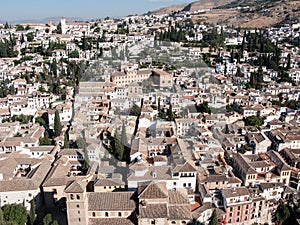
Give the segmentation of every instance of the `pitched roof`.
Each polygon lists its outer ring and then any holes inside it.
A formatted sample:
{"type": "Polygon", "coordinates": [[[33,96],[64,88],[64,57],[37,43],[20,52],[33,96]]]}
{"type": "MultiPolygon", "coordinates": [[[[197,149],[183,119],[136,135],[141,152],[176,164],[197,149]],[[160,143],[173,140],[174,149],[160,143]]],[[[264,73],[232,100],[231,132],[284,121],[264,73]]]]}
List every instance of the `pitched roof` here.
{"type": "Polygon", "coordinates": [[[95,186],[119,186],[124,185],[124,182],[120,180],[104,179],[99,179],[99,181],[98,179],[94,185],[95,186]]]}
{"type": "Polygon", "coordinates": [[[143,206],[139,208],[140,213],[139,218],[167,218],[168,216],[168,212],[167,203],[160,203],[156,204],[147,204],[146,207],[143,207],[143,206]]]}
{"type": "Polygon", "coordinates": [[[73,181],[71,181],[70,184],[69,183],[65,189],[65,192],[68,193],[82,193],[86,190],[82,187],[82,184],[79,184],[79,182],[75,180],[73,181]]]}
{"type": "Polygon", "coordinates": [[[241,187],[237,188],[227,188],[223,189],[224,194],[226,198],[235,197],[243,196],[247,195],[251,195],[250,194],[247,188],[245,187],[241,187]]]}
{"type": "Polygon", "coordinates": [[[118,224],[127,225],[133,225],[134,223],[128,219],[124,218],[100,218],[102,219],[98,218],[92,218],[90,219],[89,220],[88,225],[114,225],[118,224]]]}
{"type": "Polygon", "coordinates": [[[175,205],[180,204],[180,205],[184,204],[188,204],[189,205],[188,195],[187,194],[187,190],[185,189],[173,189],[168,191],[168,196],[169,204],[173,204],[175,205]]]}
{"type": "Polygon", "coordinates": [[[291,170],[291,169],[286,163],[279,153],[274,151],[275,150],[271,150],[266,153],[270,158],[276,165],[280,170],[281,171],[287,170],[291,170]]]}
{"type": "Polygon", "coordinates": [[[246,174],[256,174],[258,173],[254,170],[240,153],[236,153],[238,154],[234,154],[234,160],[241,168],[244,172],[246,174]]]}
{"type": "Polygon", "coordinates": [[[196,172],[197,170],[192,164],[190,161],[186,161],[183,165],[177,165],[174,170],[176,172],[196,172]]]}
{"type": "Polygon", "coordinates": [[[88,193],[88,199],[89,211],[130,211],[135,209],[135,203],[132,198],[134,192],[109,192],[105,193],[99,192],[90,192],[92,193],[88,193]]]}
{"type": "Polygon", "coordinates": [[[169,215],[168,219],[182,220],[183,219],[190,219],[192,218],[190,210],[190,205],[186,204],[188,205],[171,205],[168,207],[169,211],[169,215]]]}
{"type": "Polygon", "coordinates": [[[144,185],[140,185],[138,188],[138,195],[140,199],[155,199],[164,198],[168,198],[168,191],[165,182],[153,182],[151,183],[145,187],[144,185]]]}

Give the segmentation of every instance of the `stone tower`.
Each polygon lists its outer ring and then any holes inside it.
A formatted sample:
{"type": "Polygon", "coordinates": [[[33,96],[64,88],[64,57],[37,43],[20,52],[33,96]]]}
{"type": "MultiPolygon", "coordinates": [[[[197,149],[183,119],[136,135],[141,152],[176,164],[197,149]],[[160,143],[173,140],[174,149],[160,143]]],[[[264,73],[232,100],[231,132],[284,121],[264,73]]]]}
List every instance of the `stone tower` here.
{"type": "Polygon", "coordinates": [[[61,27],[62,34],[66,34],[67,29],[66,26],[66,21],[64,17],[63,17],[60,19],[61,27]]]}
{"type": "Polygon", "coordinates": [[[87,183],[84,181],[74,181],[76,180],[72,181],[66,186],[65,190],[67,207],[67,211],[68,223],[74,225],[87,225],[88,223],[88,199],[87,195],[86,188],[87,183]]]}

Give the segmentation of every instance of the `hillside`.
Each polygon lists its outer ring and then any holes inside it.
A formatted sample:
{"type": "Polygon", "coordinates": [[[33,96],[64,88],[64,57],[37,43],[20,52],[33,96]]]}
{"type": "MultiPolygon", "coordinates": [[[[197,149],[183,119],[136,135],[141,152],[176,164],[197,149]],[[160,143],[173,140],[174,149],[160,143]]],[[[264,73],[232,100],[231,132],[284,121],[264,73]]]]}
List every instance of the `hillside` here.
{"type": "Polygon", "coordinates": [[[162,14],[171,13],[175,11],[182,11],[197,12],[206,9],[206,12],[202,12],[192,16],[194,21],[201,21],[209,23],[214,23],[244,27],[251,27],[260,28],[273,26],[277,24],[296,22],[299,21],[300,15],[300,1],[296,0],[199,0],[187,5],[173,6],[150,12],[157,14],[162,14]]]}
{"type": "Polygon", "coordinates": [[[236,26],[245,27],[260,28],[273,26],[280,23],[289,23],[299,21],[300,13],[300,1],[267,0],[255,0],[249,1],[243,0],[245,1],[236,1],[231,3],[207,12],[203,14],[199,14],[192,17],[194,21],[204,21],[210,23],[215,23],[232,25],[236,26]]]}
{"type": "Polygon", "coordinates": [[[223,6],[228,4],[234,1],[235,0],[200,0],[196,1],[187,5],[183,10],[184,11],[194,12],[197,11],[201,10],[214,9],[212,8],[223,6]]]}
{"type": "Polygon", "coordinates": [[[199,0],[189,4],[177,5],[166,7],[157,10],[151,11],[150,10],[150,14],[159,15],[165,14],[169,14],[173,12],[182,11],[188,11],[192,12],[206,9],[210,9],[228,4],[234,1],[235,0],[199,0]]]}
{"type": "Polygon", "coordinates": [[[157,10],[150,11],[146,14],[158,15],[171,14],[172,12],[176,12],[181,11],[187,6],[185,5],[173,5],[171,6],[162,8],[157,10]]]}

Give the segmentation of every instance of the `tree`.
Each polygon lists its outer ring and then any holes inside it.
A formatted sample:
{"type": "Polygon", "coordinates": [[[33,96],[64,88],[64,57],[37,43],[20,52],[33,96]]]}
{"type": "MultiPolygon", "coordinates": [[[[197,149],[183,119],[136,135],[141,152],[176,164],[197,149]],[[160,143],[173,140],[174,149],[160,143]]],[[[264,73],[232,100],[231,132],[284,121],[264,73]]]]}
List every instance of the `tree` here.
{"type": "Polygon", "coordinates": [[[121,143],[125,146],[129,145],[128,144],[127,136],[126,131],[126,127],[124,121],[122,125],[121,138],[121,143]]]}
{"type": "Polygon", "coordinates": [[[218,225],[218,216],[217,211],[218,210],[214,209],[212,216],[210,220],[209,225],[218,225]]]}
{"type": "Polygon", "coordinates": [[[47,130],[44,132],[44,137],[40,137],[39,140],[39,145],[52,145],[52,141],[49,137],[49,134],[47,130]]]}
{"type": "Polygon", "coordinates": [[[291,67],[291,56],[292,55],[288,54],[287,59],[287,64],[285,69],[286,69],[287,72],[291,67]]]}
{"type": "Polygon", "coordinates": [[[25,225],[26,224],[28,215],[25,207],[21,204],[7,204],[2,208],[3,210],[3,217],[5,221],[12,222],[15,224],[21,225],[25,225]]]}
{"type": "Polygon", "coordinates": [[[52,64],[52,71],[54,75],[57,75],[57,62],[55,58],[54,57],[52,64]]]}
{"type": "Polygon", "coordinates": [[[83,148],[84,156],[84,163],[83,167],[86,171],[89,167],[89,163],[90,164],[88,153],[86,147],[83,148]]]}
{"type": "Polygon", "coordinates": [[[209,113],[210,115],[211,111],[208,105],[208,102],[205,101],[199,105],[196,105],[197,111],[203,113],[209,113]]]}
{"type": "Polygon", "coordinates": [[[30,224],[33,225],[34,225],[35,219],[36,219],[35,208],[35,201],[33,198],[30,203],[30,210],[29,214],[30,224]]]}
{"type": "Polygon", "coordinates": [[[62,34],[61,22],[60,24],[60,21],[57,25],[56,30],[57,35],[58,34],[62,34]]]}
{"type": "Polygon", "coordinates": [[[45,120],[41,117],[37,117],[36,119],[35,117],[35,123],[37,123],[41,126],[45,126],[46,124],[45,120]]]}
{"type": "Polygon", "coordinates": [[[284,221],[286,221],[289,216],[290,216],[290,212],[288,208],[284,203],[280,203],[275,213],[275,219],[277,223],[281,225],[284,221]]]}
{"type": "Polygon", "coordinates": [[[69,134],[65,133],[64,138],[64,148],[69,148],[69,140],[68,135],[69,134]]]}
{"type": "Polygon", "coordinates": [[[254,126],[258,127],[262,125],[263,125],[263,119],[259,117],[255,116],[251,116],[244,118],[245,126],[254,126]]]}
{"type": "Polygon", "coordinates": [[[9,22],[6,22],[4,28],[5,29],[9,29],[10,27],[8,23],[9,22]]]}
{"type": "Polygon", "coordinates": [[[26,33],[27,40],[28,42],[32,42],[34,40],[34,36],[32,32],[31,32],[27,34],[26,33]]]}
{"type": "Polygon", "coordinates": [[[53,221],[52,217],[53,216],[49,213],[45,215],[43,219],[43,225],[51,225],[52,221],[53,221]]]}
{"type": "Polygon", "coordinates": [[[69,56],[71,58],[79,58],[79,54],[78,50],[75,50],[71,52],[70,51],[69,56]]]}
{"type": "Polygon", "coordinates": [[[241,69],[238,65],[236,75],[238,77],[244,77],[244,75],[241,71],[241,69]]]}
{"type": "Polygon", "coordinates": [[[18,24],[16,26],[16,31],[23,31],[24,29],[24,27],[22,25],[18,24]]]}
{"type": "Polygon", "coordinates": [[[112,152],[116,159],[121,160],[123,159],[124,150],[124,146],[121,142],[117,134],[116,134],[113,139],[112,142],[112,152]]]}
{"type": "Polygon", "coordinates": [[[17,225],[13,222],[7,221],[5,221],[3,216],[3,212],[0,207],[0,225],[17,225]]]}
{"type": "Polygon", "coordinates": [[[174,121],[175,120],[175,116],[173,110],[172,111],[172,106],[171,103],[168,109],[167,114],[168,117],[167,117],[169,121],[174,121]]]}
{"type": "Polygon", "coordinates": [[[54,136],[56,137],[60,135],[62,130],[62,127],[59,114],[58,110],[55,111],[54,124],[54,136]]]}
{"type": "Polygon", "coordinates": [[[135,116],[139,116],[141,112],[141,108],[135,104],[131,107],[131,108],[129,112],[129,114],[135,116]]]}

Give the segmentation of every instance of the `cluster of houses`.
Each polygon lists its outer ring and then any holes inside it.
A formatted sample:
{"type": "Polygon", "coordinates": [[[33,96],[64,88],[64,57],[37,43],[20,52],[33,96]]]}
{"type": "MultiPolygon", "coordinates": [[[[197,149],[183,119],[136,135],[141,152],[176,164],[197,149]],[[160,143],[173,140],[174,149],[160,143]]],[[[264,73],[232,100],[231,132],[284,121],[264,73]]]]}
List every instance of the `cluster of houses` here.
{"type": "MultiPolygon", "coordinates": [[[[31,23],[28,30],[16,31],[15,27],[0,30],[0,38],[5,39],[14,33],[17,43],[14,50],[20,53],[22,48],[28,49],[33,46],[41,46],[46,49],[51,41],[66,44],[66,49],[55,49],[48,58],[51,62],[67,59],[70,52],[77,50],[80,56],[74,61],[87,61],[95,66],[101,65],[101,72],[96,70],[97,82],[93,79],[79,82],[78,87],[66,87],[66,96],[63,101],[60,96],[49,92],[49,85],[42,83],[30,82],[20,77],[29,71],[40,72],[50,67],[39,54],[25,53],[33,58],[15,66],[12,59],[0,59],[0,81],[10,80],[14,93],[0,99],[0,206],[12,203],[23,203],[29,211],[32,200],[38,208],[43,205],[54,210],[66,211],[67,224],[77,225],[126,224],[208,224],[213,212],[217,212],[219,224],[240,224],[271,223],[273,214],[280,201],[289,201],[295,197],[300,188],[300,118],[299,110],[272,104],[276,101],[299,101],[300,88],[289,83],[278,83],[272,79],[279,75],[275,72],[262,67],[266,85],[260,90],[245,88],[244,84],[249,81],[250,74],[259,68],[246,63],[255,56],[245,51],[240,64],[226,60],[214,67],[181,67],[171,71],[153,66],[151,53],[144,58],[137,57],[141,52],[139,48],[154,47],[154,35],[184,19],[184,13],[182,17],[160,16],[130,16],[121,20],[106,20],[95,22],[68,22],[63,17],[60,21],[61,34],[54,33],[58,26],[49,21],[48,25],[31,23]],[[40,139],[44,137],[46,131],[54,128],[56,111],[64,128],[60,136],[56,138],[53,146],[40,146],[40,139]],[[127,161],[117,161],[111,153],[112,139],[121,135],[126,136],[124,157],[127,161]],[[104,37],[102,42],[88,50],[83,50],[76,44],[81,38],[104,37]],[[248,126],[244,119],[248,117],[258,117],[263,119],[261,126],[248,126]],[[34,120],[46,114],[49,126],[41,126],[34,120]],[[33,117],[28,123],[9,120],[23,115],[33,117]],[[119,47],[116,54],[124,55],[125,60],[112,59],[114,47],[119,47]],[[130,34],[119,34],[118,30],[125,21],[130,34]],[[26,41],[26,35],[34,31],[34,42],[26,41]],[[66,135],[69,143],[77,143],[77,148],[66,147],[66,135]],[[243,77],[235,77],[236,67],[240,67],[243,77]],[[97,61],[100,47],[104,49],[103,58],[97,61]],[[199,106],[206,104],[210,111],[199,110],[199,106]],[[115,68],[113,63],[107,61],[115,61],[121,68],[115,68]],[[25,41],[20,41],[25,34],[25,41]]],[[[287,74],[297,83],[300,79],[299,58],[293,54],[299,52],[298,46],[281,45],[283,65],[290,56],[291,67],[287,74]]],[[[171,55],[171,59],[190,60],[200,60],[201,54],[209,49],[180,47],[177,43],[153,49],[157,53],[181,48],[183,55],[171,55]]],[[[268,38],[277,41],[289,33],[299,38],[299,26],[292,26],[267,30],[268,38]]],[[[224,40],[227,45],[240,45],[242,40],[234,28],[222,27],[223,32],[230,32],[238,37],[224,40]]],[[[187,37],[190,41],[202,39],[202,32],[212,28],[208,25],[195,24],[193,28],[196,37],[187,37]]],[[[219,53],[224,58],[230,58],[230,52],[223,50],[219,53]]],[[[63,62],[57,76],[67,70],[63,62]]],[[[19,54],[17,61],[23,57],[19,54]]]]}

